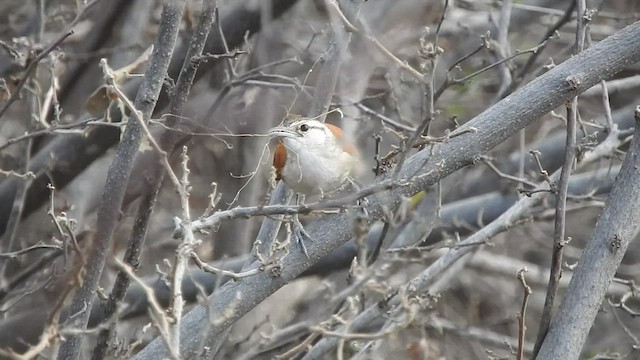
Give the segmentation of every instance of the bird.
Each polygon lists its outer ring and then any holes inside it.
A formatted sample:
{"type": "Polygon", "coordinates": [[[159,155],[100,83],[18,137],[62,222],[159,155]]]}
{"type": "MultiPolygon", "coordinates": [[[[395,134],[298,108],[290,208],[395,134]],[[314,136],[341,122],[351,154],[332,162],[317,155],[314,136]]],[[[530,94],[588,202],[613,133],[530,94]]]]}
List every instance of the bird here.
{"type": "MultiPolygon", "coordinates": [[[[273,166],[276,180],[281,180],[296,193],[297,203],[303,203],[305,197],[319,195],[323,197],[344,187],[349,183],[355,185],[351,176],[359,160],[359,153],[357,147],[345,136],[343,131],[337,126],[312,119],[302,119],[289,124],[275,127],[269,131],[269,135],[278,139],[273,158],[273,166]]],[[[296,213],[292,222],[294,234],[300,244],[305,255],[309,257],[304,243],[305,239],[310,240],[309,236],[302,226],[296,213]]]]}

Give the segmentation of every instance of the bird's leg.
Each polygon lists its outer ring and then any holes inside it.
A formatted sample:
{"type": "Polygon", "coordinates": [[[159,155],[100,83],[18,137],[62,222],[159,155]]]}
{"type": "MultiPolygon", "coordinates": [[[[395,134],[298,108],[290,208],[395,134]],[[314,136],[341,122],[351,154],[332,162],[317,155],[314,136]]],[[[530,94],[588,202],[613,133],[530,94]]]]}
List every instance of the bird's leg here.
{"type": "MultiPolygon", "coordinates": [[[[307,240],[311,241],[311,238],[304,228],[300,222],[299,218],[297,213],[293,215],[292,227],[293,232],[298,242],[301,246],[303,252],[308,259],[309,257],[308,252],[305,245],[304,241],[307,240]]],[[[296,204],[299,205],[304,203],[304,195],[300,194],[296,194],[296,204]]]]}
{"type": "MultiPolygon", "coordinates": [[[[369,206],[369,202],[366,198],[362,198],[357,200],[357,205],[361,210],[365,216],[368,216],[368,212],[366,208],[369,206]]],[[[361,190],[361,186],[353,179],[350,177],[347,178],[349,184],[350,184],[352,189],[357,192],[361,190]]]]}

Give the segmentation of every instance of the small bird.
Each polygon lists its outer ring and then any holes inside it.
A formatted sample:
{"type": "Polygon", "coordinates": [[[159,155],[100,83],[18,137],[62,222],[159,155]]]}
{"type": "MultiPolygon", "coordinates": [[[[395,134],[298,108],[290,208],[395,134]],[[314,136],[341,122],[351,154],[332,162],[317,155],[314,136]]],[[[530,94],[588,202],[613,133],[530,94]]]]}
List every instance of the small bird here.
{"type": "MultiPolygon", "coordinates": [[[[340,189],[350,180],[350,176],[359,160],[359,153],[355,145],[347,140],[342,130],[337,126],[310,119],[296,121],[286,126],[279,126],[270,130],[269,134],[279,139],[274,155],[273,166],[275,168],[276,180],[282,180],[288,186],[297,193],[297,203],[303,202],[305,196],[318,195],[322,196],[340,189]]],[[[298,217],[294,215],[293,224],[294,232],[300,243],[304,253],[308,256],[303,238],[311,239],[300,223],[298,217]]]]}

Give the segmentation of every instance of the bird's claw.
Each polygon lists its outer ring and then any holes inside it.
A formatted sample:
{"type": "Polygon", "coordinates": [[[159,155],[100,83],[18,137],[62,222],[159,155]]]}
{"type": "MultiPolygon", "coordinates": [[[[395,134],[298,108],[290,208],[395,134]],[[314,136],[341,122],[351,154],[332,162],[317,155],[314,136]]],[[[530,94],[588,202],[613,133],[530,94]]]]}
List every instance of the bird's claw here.
{"type": "Polygon", "coordinates": [[[366,217],[370,216],[369,215],[367,208],[370,204],[368,200],[369,199],[363,198],[358,200],[357,201],[357,205],[359,208],[363,216],[364,215],[366,217]]]}
{"type": "Polygon", "coordinates": [[[309,257],[307,249],[304,242],[307,240],[310,241],[312,240],[310,236],[306,231],[298,219],[294,219],[293,222],[293,233],[296,238],[297,241],[300,245],[305,256],[309,259],[309,257]]]}

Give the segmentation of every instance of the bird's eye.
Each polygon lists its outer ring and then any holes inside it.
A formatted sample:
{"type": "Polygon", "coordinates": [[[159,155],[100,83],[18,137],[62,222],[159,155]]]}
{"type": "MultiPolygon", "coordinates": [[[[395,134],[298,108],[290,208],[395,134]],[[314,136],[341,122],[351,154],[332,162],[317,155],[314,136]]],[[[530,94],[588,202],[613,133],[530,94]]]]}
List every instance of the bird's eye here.
{"type": "Polygon", "coordinates": [[[299,129],[301,130],[299,131],[305,132],[309,130],[309,126],[306,124],[302,124],[303,125],[300,125],[299,129]]]}

